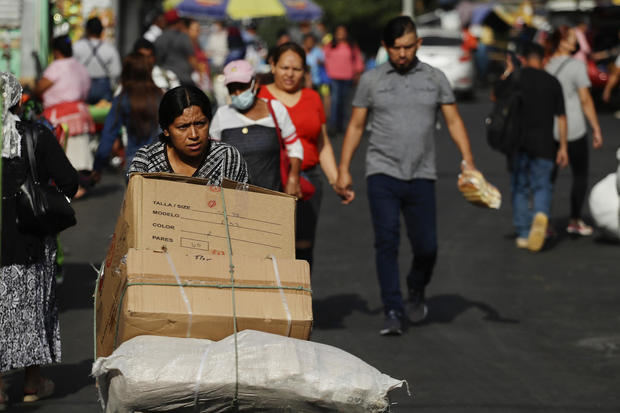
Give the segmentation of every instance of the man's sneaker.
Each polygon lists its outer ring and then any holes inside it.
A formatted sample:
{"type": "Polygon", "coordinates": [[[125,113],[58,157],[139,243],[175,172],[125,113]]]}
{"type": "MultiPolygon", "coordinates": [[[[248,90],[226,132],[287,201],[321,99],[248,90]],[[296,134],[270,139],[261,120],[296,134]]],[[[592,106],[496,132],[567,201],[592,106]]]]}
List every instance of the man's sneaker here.
{"type": "Polygon", "coordinates": [[[592,227],[586,224],[581,220],[576,221],[578,222],[572,222],[567,226],[566,230],[569,234],[573,234],[583,236],[588,236],[592,235],[593,231],[592,227]]]}
{"type": "Polygon", "coordinates": [[[403,331],[402,326],[402,322],[401,320],[402,316],[398,314],[395,310],[390,310],[387,314],[384,321],[383,327],[380,331],[380,335],[402,335],[403,331]]]}
{"type": "Polygon", "coordinates": [[[535,214],[531,227],[528,239],[528,249],[533,252],[540,251],[543,247],[547,231],[548,221],[548,217],[543,212],[539,212],[535,214]]]}
{"type": "Polygon", "coordinates": [[[528,242],[528,238],[524,238],[518,237],[515,242],[517,248],[525,249],[528,248],[529,244],[528,242]]]}
{"type": "Polygon", "coordinates": [[[423,292],[411,291],[409,299],[406,305],[406,313],[408,319],[411,324],[418,324],[424,321],[427,317],[428,313],[428,309],[425,300],[423,292]]]}

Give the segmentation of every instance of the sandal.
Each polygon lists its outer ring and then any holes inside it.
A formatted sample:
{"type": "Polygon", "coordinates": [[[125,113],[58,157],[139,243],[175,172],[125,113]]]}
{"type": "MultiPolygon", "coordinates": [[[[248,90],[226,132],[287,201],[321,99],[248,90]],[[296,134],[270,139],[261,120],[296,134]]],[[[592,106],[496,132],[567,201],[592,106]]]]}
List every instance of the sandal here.
{"type": "Polygon", "coordinates": [[[39,384],[38,388],[34,391],[24,391],[23,403],[24,402],[26,403],[35,402],[39,400],[50,396],[54,393],[55,385],[53,381],[49,379],[45,378],[41,378],[39,384]]]}

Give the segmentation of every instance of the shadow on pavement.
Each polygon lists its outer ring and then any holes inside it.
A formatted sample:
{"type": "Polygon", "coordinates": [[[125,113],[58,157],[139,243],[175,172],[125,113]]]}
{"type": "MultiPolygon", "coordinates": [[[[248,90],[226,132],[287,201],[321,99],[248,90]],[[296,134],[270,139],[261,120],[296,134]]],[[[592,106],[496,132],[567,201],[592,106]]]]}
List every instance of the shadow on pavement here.
{"type": "Polygon", "coordinates": [[[57,298],[60,312],[64,312],[73,309],[93,308],[93,299],[92,297],[97,276],[97,274],[90,264],[82,263],[68,263],[64,265],[64,279],[62,283],[57,286],[57,298]]]}
{"type": "Polygon", "coordinates": [[[7,374],[5,378],[9,387],[9,397],[12,402],[8,411],[15,412],[25,412],[34,411],[44,407],[48,403],[53,403],[57,400],[73,394],[88,386],[93,386],[93,393],[95,393],[94,380],[90,375],[93,362],[91,358],[78,363],[70,364],[55,364],[42,367],[41,372],[43,376],[51,379],[55,384],[55,389],[54,394],[50,397],[40,401],[32,403],[21,403],[24,375],[23,369],[7,374]]]}
{"type": "Polygon", "coordinates": [[[445,294],[431,297],[427,299],[427,304],[429,308],[429,315],[424,324],[437,323],[451,323],[461,314],[472,308],[474,308],[484,313],[484,320],[494,322],[512,324],[517,324],[521,321],[515,319],[505,318],[494,308],[485,303],[469,300],[457,294],[445,294]]]}
{"type": "Polygon", "coordinates": [[[314,328],[323,329],[345,329],[344,319],[355,312],[359,312],[363,314],[372,315],[379,314],[381,309],[372,310],[368,308],[368,303],[357,294],[341,294],[317,300],[313,300],[314,328]]]}

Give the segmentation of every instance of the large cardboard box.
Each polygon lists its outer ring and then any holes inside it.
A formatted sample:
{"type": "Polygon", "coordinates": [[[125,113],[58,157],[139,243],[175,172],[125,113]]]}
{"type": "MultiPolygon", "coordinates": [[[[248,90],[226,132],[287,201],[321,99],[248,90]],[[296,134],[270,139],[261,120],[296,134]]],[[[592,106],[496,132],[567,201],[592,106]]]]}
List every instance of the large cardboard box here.
{"type": "Polygon", "coordinates": [[[312,321],[311,300],[308,263],[295,260],[295,198],[282,193],[225,180],[222,187],[207,185],[205,180],[176,174],[132,174],[95,293],[97,357],[109,355],[117,345],[132,337],[145,334],[184,337],[188,336],[218,340],[233,333],[232,290],[225,285],[230,284],[229,263],[232,251],[236,283],[243,286],[235,290],[236,312],[239,329],[255,329],[305,339],[309,337],[312,321]],[[307,290],[270,289],[278,283],[270,255],[278,258],[281,285],[299,287],[307,290]],[[214,288],[209,284],[223,284],[222,288],[214,288]],[[251,288],[247,286],[262,286],[268,289],[251,288]]]}
{"type": "MultiPolygon", "coordinates": [[[[204,254],[198,251],[192,252],[173,250],[167,252],[130,249],[114,271],[105,271],[99,279],[96,295],[96,349],[97,357],[110,355],[118,345],[136,336],[145,335],[204,338],[218,341],[233,333],[233,294],[231,281],[229,256],[204,254]]],[[[234,300],[238,331],[251,329],[303,339],[309,339],[312,323],[312,301],[310,287],[309,265],[306,261],[289,259],[276,259],[275,267],[272,259],[234,255],[232,259],[235,279],[234,300]]]]}
{"type": "Polygon", "coordinates": [[[279,258],[295,258],[295,198],[282,193],[247,185],[244,190],[236,189],[238,183],[226,180],[222,187],[206,185],[203,179],[186,177],[172,174],[157,173],[153,174],[133,174],[129,183],[106,260],[106,266],[116,267],[129,248],[156,250],[181,250],[189,252],[229,255],[228,231],[233,254],[263,257],[273,255],[279,258]]]}

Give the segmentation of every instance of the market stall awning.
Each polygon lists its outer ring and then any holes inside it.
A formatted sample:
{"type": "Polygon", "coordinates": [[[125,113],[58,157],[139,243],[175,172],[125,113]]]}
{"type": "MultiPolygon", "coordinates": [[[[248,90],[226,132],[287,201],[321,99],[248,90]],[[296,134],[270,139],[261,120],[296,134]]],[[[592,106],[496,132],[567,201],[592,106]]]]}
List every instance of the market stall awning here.
{"type": "Polygon", "coordinates": [[[175,6],[180,14],[189,16],[206,17],[217,19],[225,19],[227,16],[227,8],[230,0],[184,0],[175,6]]]}
{"type": "Polygon", "coordinates": [[[286,16],[290,19],[299,21],[306,20],[313,20],[321,17],[322,13],[322,9],[310,0],[183,0],[176,6],[181,15],[199,18],[208,18],[219,19],[230,18],[234,20],[238,20],[267,17],[286,16]]]}
{"type": "Polygon", "coordinates": [[[310,0],[281,0],[286,10],[286,15],[289,19],[297,21],[303,21],[314,20],[318,19],[322,16],[323,12],[321,8],[316,4],[310,0]]]}

